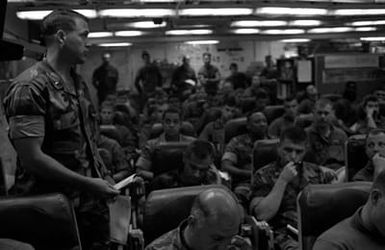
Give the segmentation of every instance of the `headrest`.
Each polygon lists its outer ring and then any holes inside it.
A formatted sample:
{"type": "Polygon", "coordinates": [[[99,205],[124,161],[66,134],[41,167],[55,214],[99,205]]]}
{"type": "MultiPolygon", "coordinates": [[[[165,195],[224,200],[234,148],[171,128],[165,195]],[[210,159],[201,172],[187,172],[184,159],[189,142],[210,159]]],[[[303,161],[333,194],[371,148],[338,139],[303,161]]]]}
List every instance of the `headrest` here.
{"type": "Polygon", "coordinates": [[[276,160],[278,156],[277,149],[279,143],[279,139],[266,139],[264,140],[259,140],[255,142],[253,150],[253,161],[254,171],[256,171],[262,167],[276,160]]]}
{"type": "Polygon", "coordinates": [[[340,221],[354,214],[355,211],[367,201],[372,184],[371,182],[349,182],[351,183],[309,185],[298,195],[298,204],[300,223],[300,232],[303,237],[309,236],[313,236],[317,237],[325,231],[340,221]]]}
{"type": "Polygon", "coordinates": [[[121,135],[116,127],[117,126],[111,125],[101,125],[100,128],[100,133],[119,142],[121,141],[121,135]]]}
{"type": "Polygon", "coordinates": [[[269,105],[265,107],[264,113],[269,124],[277,118],[281,116],[285,113],[285,109],[283,105],[269,105]]]}
{"type": "MultiPolygon", "coordinates": [[[[184,121],[181,124],[180,133],[184,135],[191,136],[195,136],[195,131],[194,127],[190,122],[184,121]]],[[[151,129],[150,136],[149,140],[150,139],[153,139],[159,137],[164,131],[163,124],[161,123],[156,123],[154,124],[153,125],[151,129]]]]}
{"type": "Polygon", "coordinates": [[[365,141],[366,135],[362,134],[363,135],[354,135],[348,138],[345,147],[346,152],[345,153],[346,156],[345,161],[348,177],[348,181],[351,180],[356,173],[367,164],[368,158],[365,151],[365,141]]]}
{"type": "Polygon", "coordinates": [[[188,142],[164,142],[157,145],[154,151],[152,158],[152,164],[153,162],[152,169],[154,175],[158,175],[165,172],[172,170],[178,169],[183,167],[183,154],[186,149],[190,143],[188,142]]]}
{"type": "Polygon", "coordinates": [[[159,137],[163,132],[163,124],[161,123],[156,123],[152,125],[149,139],[153,139],[159,137]]]}
{"type": "Polygon", "coordinates": [[[234,137],[242,134],[247,133],[247,119],[246,117],[242,117],[240,118],[232,119],[225,123],[225,143],[227,143],[234,137]]]}
{"type": "Polygon", "coordinates": [[[0,232],[0,238],[9,238],[32,244],[37,249],[55,249],[59,246],[64,249],[71,249],[76,246],[79,246],[79,240],[75,216],[70,202],[64,195],[58,194],[49,194],[45,195],[29,197],[8,198],[0,199],[0,232]]]}
{"type": "Polygon", "coordinates": [[[167,232],[175,228],[185,219],[189,216],[192,205],[195,198],[200,192],[214,187],[225,188],[223,185],[205,185],[203,186],[198,186],[177,188],[158,190],[151,192],[147,198],[144,211],[143,226],[143,230],[146,243],[147,244],[167,232]]]}
{"type": "Polygon", "coordinates": [[[331,93],[333,94],[325,94],[321,95],[321,98],[327,99],[334,103],[335,102],[341,99],[342,99],[342,95],[340,94],[335,94],[331,93]]]}

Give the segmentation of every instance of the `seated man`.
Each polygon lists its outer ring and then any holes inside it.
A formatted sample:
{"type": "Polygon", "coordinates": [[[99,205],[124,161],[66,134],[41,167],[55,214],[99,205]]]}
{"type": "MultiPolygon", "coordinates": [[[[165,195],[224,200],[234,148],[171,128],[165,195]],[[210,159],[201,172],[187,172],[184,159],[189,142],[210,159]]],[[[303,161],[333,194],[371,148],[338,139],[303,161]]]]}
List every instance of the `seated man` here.
{"type": "Polygon", "coordinates": [[[385,172],[381,172],[376,178],[373,184],[368,200],[364,206],[359,208],[354,215],[340,222],[322,234],[317,240],[313,248],[315,250],[337,250],[341,249],[354,250],[368,249],[369,250],[379,250],[385,249],[385,187],[385,172]]]}
{"type": "Polygon", "coordinates": [[[256,112],[250,114],[247,118],[247,127],[248,133],[234,137],[230,141],[227,145],[222,159],[222,168],[230,174],[232,178],[232,187],[235,191],[235,192],[244,204],[248,198],[250,183],[252,172],[252,152],[255,141],[267,138],[267,123],[265,115],[261,112],[256,112]]]}
{"type": "Polygon", "coordinates": [[[275,242],[280,250],[293,249],[298,249],[298,242],[288,234],[287,224],[297,228],[297,216],[296,199],[299,192],[308,184],[318,184],[329,183],[337,177],[332,174],[326,174],[319,166],[306,162],[302,162],[304,156],[307,143],[307,137],[305,132],[302,128],[294,127],[289,127],[281,133],[280,142],[278,149],[278,157],[277,161],[271,163],[255,172],[252,185],[252,198],[250,206],[251,214],[255,216],[258,220],[265,220],[275,229],[275,242]]]}
{"type": "Polygon", "coordinates": [[[365,134],[370,130],[376,128],[383,128],[384,126],[383,121],[381,121],[379,105],[379,101],[376,96],[372,95],[366,95],[363,100],[359,110],[358,111],[358,118],[357,122],[352,125],[350,129],[351,129],[353,133],[364,134],[365,134]]]}
{"type": "Polygon", "coordinates": [[[229,192],[223,189],[217,188],[213,188],[201,192],[196,198],[191,209],[190,216],[181,223],[179,227],[165,234],[148,245],[144,250],[180,250],[184,249],[199,250],[213,249],[224,250],[230,245],[232,239],[238,232],[241,221],[242,214],[237,202],[229,192]]]}
{"type": "Polygon", "coordinates": [[[315,103],[314,114],[314,123],[308,128],[306,130],[309,140],[309,149],[307,150],[305,160],[320,165],[326,166],[336,170],[337,169],[344,165],[344,151],[345,143],[348,138],[344,131],[332,125],[333,114],[333,107],[331,101],[327,99],[320,99],[315,103]]]}
{"type": "Polygon", "coordinates": [[[142,149],[141,155],[140,156],[136,163],[137,169],[137,174],[147,180],[151,180],[153,178],[153,174],[151,171],[152,162],[151,161],[154,150],[159,143],[166,142],[191,142],[195,140],[195,138],[183,135],[180,133],[181,123],[181,115],[179,111],[175,109],[169,108],[163,115],[163,122],[164,132],[157,138],[147,141],[142,149]]]}
{"type": "Polygon", "coordinates": [[[373,181],[375,177],[383,170],[385,169],[385,163],[381,160],[385,155],[385,130],[381,129],[372,129],[367,135],[365,145],[365,150],[369,160],[364,168],[363,168],[355,174],[352,180],[355,181],[373,181]]]}
{"type": "Polygon", "coordinates": [[[297,113],[298,101],[293,97],[287,97],[284,102],[285,112],[282,116],[277,118],[269,124],[268,133],[271,138],[278,138],[280,135],[281,131],[290,126],[294,125],[295,118],[297,113]]]}
{"type": "Polygon", "coordinates": [[[220,175],[213,163],[214,149],[210,142],[201,140],[197,140],[190,143],[183,155],[183,159],[184,165],[182,169],[177,169],[160,175],[154,178],[150,185],[150,189],[153,190],[179,187],[200,185],[217,184],[221,183],[220,175]]]}

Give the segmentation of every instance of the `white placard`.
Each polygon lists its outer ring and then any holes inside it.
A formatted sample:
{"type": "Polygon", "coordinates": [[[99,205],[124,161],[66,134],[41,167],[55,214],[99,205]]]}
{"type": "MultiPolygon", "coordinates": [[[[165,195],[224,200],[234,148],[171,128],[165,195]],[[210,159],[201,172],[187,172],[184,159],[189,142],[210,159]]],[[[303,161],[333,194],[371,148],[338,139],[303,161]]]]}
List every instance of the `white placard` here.
{"type": "Polygon", "coordinates": [[[310,60],[299,60],[297,63],[297,76],[298,82],[304,83],[305,82],[311,82],[312,80],[312,65],[310,60]]]}

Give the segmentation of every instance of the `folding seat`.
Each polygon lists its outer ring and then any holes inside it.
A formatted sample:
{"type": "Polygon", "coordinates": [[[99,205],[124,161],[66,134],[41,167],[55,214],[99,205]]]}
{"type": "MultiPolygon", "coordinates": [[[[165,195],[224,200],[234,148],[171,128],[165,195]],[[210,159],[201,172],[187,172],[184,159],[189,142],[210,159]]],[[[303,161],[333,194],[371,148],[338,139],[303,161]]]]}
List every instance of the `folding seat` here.
{"type": "Polygon", "coordinates": [[[351,183],[328,184],[309,185],[299,194],[297,199],[298,219],[299,235],[300,249],[305,250],[311,250],[316,239],[325,231],[344,219],[353,215],[357,209],[367,201],[372,183],[370,182],[349,182],[351,183]]]}
{"type": "Polygon", "coordinates": [[[278,156],[277,149],[279,143],[279,139],[266,139],[264,140],[259,140],[255,142],[253,150],[253,172],[257,171],[257,170],[266,165],[276,160],[278,156]]]}
{"type": "Polygon", "coordinates": [[[106,136],[119,142],[121,142],[122,141],[121,134],[116,126],[112,125],[101,125],[100,128],[100,133],[106,136]]]}
{"type": "MultiPolygon", "coordinates": [[[[195,129],[191,123],[187,121],[183,121],[180,129],[181,134],[194,137],[196,136],[196,132],[195,129]]],[[[164,131],[163,124],[161,123],[155,123],[151,128],[150,135],[149,139],[153,139],[159,137],[164,131]]]]}
{"type": "Polygon", "coordinates": [[[277,118],[281,116],[285,113],[285,109],[283,105],[270,105],[265,107],[264,113],[269,124],[277,118]]]}
{"type": "Polygon", "coordinates": [[[159,144],[155,149],[152,158],[152,170],[155,176],[163,173],[172,170],[183,168],[183,153],[186,149],[189,144],[188,142],[165,142],[159,144]]]}
{"type": "Polygon", "coordinates": [[[76,218],[71,202],[62,194],[48,194],[44,195],[27,197],[9,197],[0,199],[0,238],[7,238],[31,244],[36,249],[41,250],[64,249],[81,249],[81,245],[79,235],[76,218]]]}
{"type": "Polygon", "coordinates": [[[240,118],[232,119],[225,123],[225,142],[226,144],[234,137],[242,134],[247,133],[247,119],[246,117],[242,117],[240,118]]]}
{"type": "Polygon", "coordinates": [[[362,168],[367,164],[368,159],[365,152],[365,141],[366,135],[361,134],[359,135],[354,135],[349,137],[345,144],[345,159],[346,173],[347,181],[351,181],[355,174],[362,168]]]}

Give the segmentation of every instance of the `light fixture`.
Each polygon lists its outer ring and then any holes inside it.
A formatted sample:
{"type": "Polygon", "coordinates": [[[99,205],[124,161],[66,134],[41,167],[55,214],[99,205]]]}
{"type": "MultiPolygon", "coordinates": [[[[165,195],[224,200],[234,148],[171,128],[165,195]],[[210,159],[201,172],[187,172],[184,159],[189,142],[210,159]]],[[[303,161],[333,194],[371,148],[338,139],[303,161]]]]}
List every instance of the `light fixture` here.
{"type": "Polygon", "coordinates": [[[380,25],[385,25],[385,20],[375,20],[371,21],[356,21],[351,23],[352,26],[363,26],[380,25]]]}
{"type": "Polygon", "coordinates": [[[122,47],[131,46],[132,44],[133,43],[124,42],[120,42],[122,43],[115,42],[117,43],[103,43],[97,44],[98,46],[103,47],[122,47]]]}
{"type": "Polygon", "coordinates": [[[171,16],[175,15],[175,11],[173,9],[151,8],[145,8],[141,9],[104,9],[99,11],[99,15],[103,17],[111,17],[124,18],[145,17],[164,17],[171,16]]]}
{"type": "Polygon", "coordinates": [[[361,37],[360,40],[363,41],[385,41],[385,37],[361,37]]]}
{"type": "Polygon", "coordinates": [[[182,16],[234,16],[249,15],[253,14],[253,9],[249,8],[189,8],[185,9],[180,9],[179,11],[179,15],[182,16]]]}
{"type": "Polygon", "coordinates": [[[331,12],[335,15],[346,16],[353,16],[358,15],[356,16],[367,15],[381,15],[385,14],[385,9],[338,9],[331,12]]]}
{"type": "Polygon", "coordinates": [[[305,15],[326,15],[328,11],[326,9],[316,8],[299,8],[279,7],[264,7],[260,8],[256,8],[256,14],[280,15],[300,15],[298,16],[305,15]]]}
{"type": "Polygon", "coordinates": [[[140,2],[149,3],[161,3],[174,2],[178,2],[178,0],[139,0],[140,2]]]}
{"type": "Polygon", "coordinates": [[[159,28],[164,27],[168,24],[164,21],[160,24],[156,24],[152,21],[140,21],[138,22],[128,23],[123,26],[135,28],[139,28],[148,29],[155,28],[159,28]]]}
{"type": "Polygon", "coordinates": [[[141,31],[130,30],[126,31],[117,31],[115,32],[115,36],[122,37],[126,37],[139,36],[143,35],[143,32],[141,31]]]}
{"type": "Polygon", "coordinates": [[[349,32],[353,31],[353,28],[351,27],[332,27],[328,28],[316,28],[308,30],[308,33],[334,33],[345,32],[349,32]]]}
{"type": "Polygon", "coordinates": [[[238,34],[256,34],[260,32],[260,30],[259,29],[249,28],[246,28],[242,29],[236,29],[232,31],[233,33],[238,34]]]}
{"type": "Polygon", "coordinates": [[[108,37],[112,37],[113,35],[113,33],[111,32],[91,32],[88,34],[88,38],[97,38],[108,37]]]}
{"type": "Polygon", "coordinates": [[[318,26],[322,24],[323,23],[319,20],[294,20],[289,22],[289,25],[294,26],[318,26]]]}
{"type": "Polygon", "coordinates": [[[305,30],[301,29],[268,29],[270,30],[265,30],[261,31],[262,34],[275,35],[282,35],[297,34],[301,34],[305,33],[305,30]]]}
{"type": "Polygon", "coordinates": [[[184,43],[192,45],[201,44],[217,44],[220,42],[217,40],[198,40],[194,41],[187,41],[184,43]]]}
{"type": "Polygon", "coordinates": [[[376,27],[358,27],[353,29],[355,30],[353,31],[362,32],[366,32],[378,30],[377,29],[376,27]]]}
{"type": "Polygon", "coordinates": [[[305,38],[294,38],[292,39],[284,39],[280,40],[281,42],[288,43],[304,43],[309,42],[312,40],[305,38]]]}
{"type": "MultiPolygon", "coordinates": [[[[52,12],[52,10],[25,10],[21,11],[17,11],[17,13],[16,14],[19,19],[34,20],[41,20],[46,16],[52,12]]],[[[73,10],[83,15],[88,18],[92,19],[97,17],[97,13],[95,10],[89,9],[75,9],[73,10]]]]}
{"type": "Polygon", "coordinates": [[[206,29],[193,29],[191,30],[169,30],[164,33],[167,35],[205,35],[212,34],[213,32],[212,30],[206,29]]]}
{"type": "Polygon", "coordinates": [[[235,21],[231,23],[231,26],[236,27],[268,27],[281,26],[285,26],[287,25],[287,21],[275,20],[264,21],[254,20],[241,20],[239,21],[235,21]]]}

